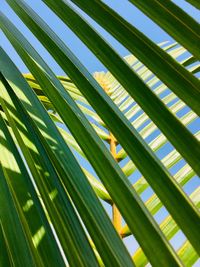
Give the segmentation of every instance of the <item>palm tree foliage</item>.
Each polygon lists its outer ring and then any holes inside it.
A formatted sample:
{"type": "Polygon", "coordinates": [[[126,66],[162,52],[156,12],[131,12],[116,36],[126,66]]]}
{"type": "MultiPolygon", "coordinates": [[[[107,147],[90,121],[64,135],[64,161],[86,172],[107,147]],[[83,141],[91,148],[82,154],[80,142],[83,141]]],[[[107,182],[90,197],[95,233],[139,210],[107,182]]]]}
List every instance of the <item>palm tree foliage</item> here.
{"type": "MultiPolygon", "coordinates": [[[[200,188],[196,187],[189,195],[185,193],[184,186],[193,181],[200,173],[200,129],[191,130],[191,125],[197,125],[199,121],[200,107],[200,84],[198,78],[200,67],[200,29],[199,24],[171,1],[130,1],[181,44],[167,42],[157,45],[100,0],[43,1],[83,42],[107,68],[108,72],[97,72],[92,75],[49,26],[31,8],[24,0],[6,0],[10,6],[56,61],[67,75],[57,77],[51,69],[26,38],[4,14],[0,12],[0,27],[29,70],[31,74],[21,74],[17,67],[4,50],[0,47],[0,139],[0,198],[1,202],[0,215],[0,237],[1,251],[0,266],[78,266],[146,266],[149,262],[153,266],[191,266],[198,260],[200,253],[200,240],[199,236],[200,222],[200,188]],[[133,54],[122,59],[119,55],[74,8],[74,4],[78,6],[111,34],[133,54]],[[122,239],[132,235],[138,241],[138,249],[131,256],[122,239]],[[170,243],[173,237],[182,231],[186,238],[179,248],[175,250],[170,243]],[[160,223],[155,218],[164,209],[166,215],[160,223]],[[114,212],[112,220],[105,210],[114,212]],[[148,198],[144,199],[146,192],[151,192],[148,198]]],[[[198,1],[187,1],[199,8],[198,1]]]]}

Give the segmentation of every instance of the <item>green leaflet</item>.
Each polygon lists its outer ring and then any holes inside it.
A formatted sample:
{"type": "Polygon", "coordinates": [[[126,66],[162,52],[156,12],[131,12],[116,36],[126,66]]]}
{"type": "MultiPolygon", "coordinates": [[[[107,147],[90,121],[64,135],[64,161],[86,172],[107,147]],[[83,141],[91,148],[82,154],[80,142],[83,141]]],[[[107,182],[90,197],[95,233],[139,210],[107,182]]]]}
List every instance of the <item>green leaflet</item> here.
{"type": "MultiPolygon", "coordinates": [[[[198,174],[200,175],[200,170],[198,158],[200,157],[200,146],[196,139],[189,132],[169,111],[165,106],[141,80],[138,76],[134,74],[131,70],[113,49],[97,34],[93,28],[89,26],[87,22],[80,17],[70,6],[61,0],[57,1],[45,0],[44,2],[53,9],[56,13],[82,40],[108,68],[135,100],[143,109],[154,122],[183,156],[198,174]]],[[[200,96],[200,84],[198,80],[193,84],[197,84],[194,90],[194,100],[199,102],[195,105],[199,108],[200,96]]],[[[185,89],[184,95],[187,101],[192,95],[192,90],[191,83],[186,86],[185,81],[180,87],[185,89]]],[[[103,5],[98,1],[96,11],[99,15],[104,12],[99,5],[103,5]],[[102,12],[97,12],[98,8],[102,12]]],[[[107,22],[105,18],[106,14],[100,16],[106,25],[111,21],[108,17],[107,22]]],[[[88,4],[87,7],[91,10],[95,9],[95,5],[93,0],[90,8],[88,4]]],[[[183,72],[187,70],[176,64],[182,68],[182,76],[187,77],[187,75],[183,72]]],[[[192,80],[196,79],[187,71],[192,80]]],[[[145,54],[149,59],[149,54],[146,50],[145,54]]],[[[84,5],[85,1],[81,1],[80,6],[84,5]]],[[[164,73],[168,73],[166,66],[164,73]]],[[[178,77],[176,74],[176,81],[178,81],[178,77]]],[[[169,64],[169,59],[165,61],[169,64]]],[[[112,26],[116,29],[113,22],[112,26]]],[[[159,63],[163,65],[160,59],[159,63]]],[[[135,43],[133,39],[131,43],[135,43]]],[[[167,53],[165,57],[169,57],[167,53]]],[[[174,73],[175,71],[175,67],[173,67],[174,73]]],[[[80,1],[73,1],[76,3],[80,1]]],[[[153,62],[156,62],[154,58],[153,62]]],[[[178,88],[177,84],[175,88],[178,88]]],[[[161,68],[157,66],[157,68],[161,68]]]]}
{"type": "MultiPolygon", "coordinates": [[[[117,139],[124,147],[139,169],[144,175],[167,208],[181,228],[198,251],[200,246],[199,241],[197,238],[199,219],[199,213],[176,183],[163,168],[154,155],[149,149],[130,125],[118,111],[106,95],[98,91],[99,87],[95,83],[84,67],[79,63],[75,57],[61,41],[39,17],[34,13],[21,0],[20,3],[21,7],[14,1],[9,4],[11,4],[15,11],[20,13],[20,15],[32,30],[55,58],[64,70],[68,71],[69,77],[71,77],[75,84],[77,83],[79,88],[88,100],[89,97],[95,107],[95,108],[110,128],[117,139]],[[27,15],[26,12],[21,8],[22,6],[31,16],[27,15]],[[48,35],[44,33],[44,29],[47,29],[48,35]],[[37,25],[41,23],[42,29],[37,25]],[[180,208],[179,202],[183,203],[180,208]],[[165,186],[163,191],[163,182],[165,186]],[[123,127],[125,123],[127,127],[123,127]],[[141,154],[141,158],[137,156],[141,154]],[[180,209],[177,211],[177,206],[180,209]],[[37,22],[35,24],[34,18],[37,22]],[[98,98],[96,94],[98,92],[98,98]],[[155,179],[155,177],[160,179],[155,179]]],[[[116,184],[116,190],[112,196],[109,185],[105,186],[116,204],[119,203],[119,198],[113,198],[122,192],[122,186],[120,186],[118,180],[118,185],[116,184]],[[119,192],[119,186],[121,190],[119,192]]],[[[129,212],[125,218],[128,224],[132,225],[132,219],[128,222],[130,214],[129,212]]],[[[195,149],[200,150],[197,146],[197,142],[192,136],[192,139],[195,143],[195,149]]],[[[149,246],[145,247],[151,256],[153,251],[149,252],[149,246]]],[[[140,234],[137,238],[138,239],[142,238],[140,234]]],[[[124,210],[122,209],[121,211],[124,216],[124,210]]],[[[143,245],[147,246],[146,241],[143,245]]],[[[126,204],[130,206],[130,202],[126,204]]],[[[105,182],[107,182],[107,177],[105,182]]]]}
{"type": "Polygon", "coordinates": [[[168,0],[164,1],[160,0],[155,0],[147,1],[143,0],[139,1],[133,0],[128,1],[132,3],[148,16],[160,26],[173,37],[197,58],[200,59],[200,50],[199,46],[200,40],[200,25],[191,17],[180,8],[173,3],[173,2],[168,0]]]}
{"type": "Polygon", "coordinates": [[[8,247],[6,243],[6,237],[4,233],[3,232],[2,226],[0,222],[0,249],[1,253],[0,262],[0,266],[6,266],[10,267],[12,266],[11,263],[11,259],[9,254],[8,247]]]}
{"type": "MultiPolygon", "coordinates": [[[[116,264],[116,266],[122,266],[122,261],[124,264],[124,256],[128,267],[133,265],[123,244],[111,224],[106,214],[102,208],[79,166],[73,157],[70,151],[56,129],[56,127],[50,119],[31,89],[25,81],[22,76],[20,76],[16,68],[13,64],[7,57],[5,53],[1,49],[1,59],[4,58],[1,62],[2,71],[7,77],[9,81],[14,87],[16,92],[32,118],[40,129],[40,138],[42,138],[41,133],[46,137],[46,141],[43,144],[55,166],[64,184],[65,185],[83,220],[94,241],[103,260],[111,264],[116,264]],[[11,77],[10,72],[7,68],[8,64],[12,71],[11,77]],[[102,248],[102,242],[106,245],[102,248]],[[16,76],[12,76],[14,72],[16,76]],[[27,104],[31,101],[31,105],[27,104]],[[105,246],[108,247],[105,251],[105,246]],[[5,59],[7,63],[5,66],[5,59]]],[[[86,249],[88,248],[82,245],[82,249],[86,249]]],[[[59,223],[57,226],[59,231],[59,223]]],[[[73,251],[69,251],[69,253],[73,253],[73,251]]],[[[80,257],[84,257],[83,253],[80,257]]],[[[88,256],[85,260],[89,260],[88,256]]],[[[74,238],[73,234],[71,237],[74,238]]]]}
{"type": "Polygon", "coordinates": [[[198,0],[185,0],[188,2],[198,9],[200,9],[200,4],[198,0]]]}
{"type": "MultiPolygon", "coordinates": [[[[181,79],[186,81],[185,85],[198,80],[191,78],[199,75],[200,66],[194,55],[198,50],[194,51],[198,47],[194,41],[198,37],[197,30],[198,24],[170,1],[150,0],[151,6],[142,0],[136,3],[149,16],[159,9],[154,18],[166,30],[175,29],[173,34],[187,43],[189,50],[195,53],[189,57],[186,50],[175,43],[163,42],[157,47],[138,31],[105,6],[102,1],[75,1],[99,17],[108,13],[111,19],[107,21],[106,27],[110,27],[115,19],[121,31],[115,32],[124,44],[133,46],[140,61],[133,55],[125,57],[126,64],[106,42],[90,26],[87,21],[82,19],[69,2],[47,0],[43,1],[59,16],[108,68],[109,72],[96,72],[92,77],[60,39],[54,33],[28,6],[23,0],[8,0],[19,16],[47,49],[68,76],[56,76],[23,36],[7,18],[0,14],[0,26],[13,46],[32,74],[23,75],[30,86],[29,87],[12,63],[2,50],[0,67],[5,77],[1,77],[5,87],[0,86],[1,103],[0,112],[10,132],[7,136],[8,144],[18,163],[21,157],[29,169],[31,178],[24,173],[26,179],[19,185],[19,180],[9,180],[9,189],[18,208],[16,211],[28,242],[31,246],[31,252],[34,261],[41,261],[37,265],[51,266],[52,261],[48,254],[49,248],[54,250],[55,255],[50,254],[56,265],[62,266],[66,256],[70,266],[111,266],[123,266],[127,263],[132,266],[132,261],[98,202],[95,194],[110,205],[117,204],[127,225],[118,232],[122,237],[133,234],[139,242],[139,247],[133,257],[134,265],[145,266],[149,261],[154,266],[163,266],[182,265],[177,257],[182,260],[184,265],[190,267],[199,258],[189,240],[199,252],[198,236],[199,208],[199,188],[193,191],[189,199],[180,188],[188,188],[188,184],[196,181],[195,170],[199,174],[199,146],[198,117],[196,113],[188,108],[162,81],[174,84],[175,91],[184,92],[181,88],[181,79]],[[148,107],[147,94],[139,99],[137,89],[153,90],[151,106],[155,99],[163,106],[171,121],[162,122],[163,117],[156,106],[154,110],[148,107]],[[170,240],[181,227],[188,239],[176,250],[176,256],[166,240],[162,238],[162,233],[170,240]],[[164,56],[162,69],[158,69],[159,75],[154,76],[156,63],[146,62],[150,69],[143,65],[145,62],[144,47],[148,48],[157,58],[164,56]],[[108,151],[111,138],[111,134],[115,134],[118,166],[113,160],[108,151]],[[161,221],[161,232],[151,218],[159,216],[162,207],[167,207],[169,214],[161,221]],[[174,66],[174,76],[169,79],[162,72],[168,66],[172,71],[174,66]],[[145,201],[146,210],[139,197],[145,197],[148,192],[152,195],[145,201]],[[135,35],[137,42],[128,43],[127,34],[128,30],[131,38],[135,35]],[[51,238],[52,230],[55,234],[62,253],[58,252],[55,237],[51,238]],[[66,144],[71,148],[81,165],[77,164],[66,144]],[[20,155],[14,152],[15,143],[20,149],[20,155]],[[86,238],[79,219],[83,222],[83,226],[88,234],[86,238]],[[97,178],[92,175],[91,164],[96,172],[97,178]],[[129,91],[133,84],[136,88],[134,93],[129,91]],[[178,68],[179,57],[185,58],[179,62],[183,67],[178,68]],[[178,70],[182,70],[177,80],[175,76],[178,70]],[[182,155],[186,158],[192,168],[183,160],[182,155]],[[32,193],[26,197],[27,187],[32,193]],[[170,259],[166,255],[174,256],[177,260],[170,259]],[[155,241],[160,235],[162,242],[155,241]],[[93,8],[102,12],[95,14],[93,8]],[[187,35],[195,37],[189,41],[187,35]],[[177,117],[175,126],[171,123],[177,117]],[[186,128],[193,132],[193,138],[186,128]],[[72,211],[78,211],[78,218],[72,211]],[[172,148],[168,140],[177,148],[172,148]],[[125,174],[132,183],[128,183],[125,174]],[[36,186],[31,187],[32,180],[36,186]],[[175,82],[180,85],[176,89],[175,82]],[[151,186],[155,191],[151,194],[151,186]],[[176,31],[180,25],[184,26],[176,31]],[[168,130],[166,124],[171,126],[168,130]]],[[[0,239],[1,247],[5,252],[5,257],[0,260],[8,261],[8,267],[13,260],[4,230],[1,226],[0,239]]],[[[0,156],[5,166],[6,149],[0,156]]],[[[8,164],[13,165],[9,155],[8,164]]],[[[19,170],[24,170],[21,164],[19,170]]]]}
{"type": "Polygon", "coordinates": [[[51,230],[36,192],[31,181],[31,179],[25,167],[17,149],[7,128],[0,115],[1,123],[1,128],[5,136],[5,140],[2,136],[1,143],[1,154],[0,158],[2,165],[5,170],[7,174],[7,180],[10,185],[10,187],[15,194],[16,199],[25,218],[29,228],[32,236],[36,233],[39,228],[43,227],[45,233],[43,238],[40,242],[41,244],[36,248],[43,259],[45,263],[45,266],[52,266],[49,264],[59,264],[60,266],[64,266],[64,264],[58,248],[54,237],[51,230]],[[25,205],[31,202],[33,203],[31,207],[27,209],[25,205]],[[47,251],[51,252],[49,256],[46,252],[47,251]]]}
{"type": "Polygon", "coordinates": [[[32,253],[34,250],[30,248],[31,240],[30,233],[28,237],[28,232],[24,233],[22,226],[22,214],[18,213],[20,211],[17,208],[10,190],[6,181],[6,177],[7,175],[4,171],[0,163],[0,196],[1,208],[0,212],[1,226],[6,236],[6,241],[12,254],[12,260],[15,264],[16,267],[20,267],[24,264],[31,267],[41,266],[39,259],[36,262],[37,256],[35,259],[32,253]],[[21,246],[15,246],[18,242],[21,246]]]}
{"type": "MultiPolygon", "coordinates": [[[[178,231],[179,229],[175,222],[172,219],[170,215],[164,219],[160,225],[161,228],[168,240],[172,238],[178,231]]],[[[198,254],[194,251],[190,243],[188,242],[187,242],[182,245],[182,246],[177,252],[181,259],[184,259],[184,263],[191,260],[194,264],[196,258],[198,258],[198,254]],[[188,260],[187,258],[188,256],[188,260]]],[[[145,266],[147,263],[148,261],[140,247],[134,254],[133,257],[134,261],[136,264],[136,266],[145,266]],[[142,261],[142,265],[141,263],[142,261]]],[[[190,197],[191,197],[197,207],[200,203],[200,196],[199,198],[200,189],[193,192],[190,197]]],[[[125,226],[122,231],[126,231],[127,229],[125,226]]]]}
{"type": "Polygon", "coordinates": [[[26,139],[31,140],[25,144],[34,151],[29,152],[23,142],[19,137],[18,131],[11,117],[9,121],[14,129],[22,150],[27,161],[27,163],[32,173],[41,195],[46,209],[53,224],[63,249],[67,256],[71,266],[76,266],[77,263],[81,266],[98,266],[95,260],[87,239],[86,238],[82,227],[67,195],[64,189],[59,184],[59,178],[50,161],[47,154],[46,155],[43,146],[37,136],[37,128],[34,127],[32,122],[23,110],[23,109],[19,101],[11,90],[8,84],[4,81],[7,90],[13,102],[9,101],[8,97],[4,92],[5,104],[5,110],[8,109],[7,113],[11,112],[10,106],[16,107],[17,114],[15,113],[21,122],[24,121],[28,131],[22,139],[26,139]],[[52,193],[54,193],[56,197],[52,200],[52,193]],[[31,145],[30,141],[37,146],[31,145]],[[42,156],[39,159],[37,155],[42,156]],[[32,162],[34,158],[35,162],[32,162]],[[35,170],[36,167],[39,170],[35,170]]]}
{"type": "MultiPolygon", "coordinates": [[[[84,127],[89,131],[84,134],[85,129],[81,126],[79,131],[76,130],[80,127],[76,122],[76,127],[74,128],[68,124],[68,125],[73,132],[76,137],[80,134],[76,140],[85,140],[85,142],[81,142],[80,144],[89,158],[91,152],[91,161],[100,177],[100,178],[104,179],[103,181],[113,198],[119,201],[117,196],[121,195],[122,201],[118,203],[120,207],[124,207],[124,202],[128,208],[120,210],[129,223],[134,232],[139,236],[139,232],[142,231],[146,232],[149,236],[149,242],[154,248],[153,244],[155,241],[160,243],[160,239],[164,238],[160,234],[159,230],[156,225],[152,220],[152,219],[146,212],[143,208],[142,203],[126,181],[121,172],[120,176],[120,168],[117,169],[117,164],[114,168],[114,161],[111,157],[109,158],[106,150],[101,143],[95,140],[98,140],[90,129],[84,121],[83,117],[84,127]],[[139,229],[136,228],[131,213],[134,215],[137,210],[139,216],[135,216],[135,220],[139,226],[139,229]],[[104,162],[104,167],[107,171],[107,174],[100,166],[100,162],[104,162]],[[113,178],[112,183],[108,181],[108,177],[113,178]],[[92,141],[91,137],[88,143],[87,138],[91,136],[94,136],[92,141]],[[138,220],[143,216],[143,223],[138,220]],[[88,146],[92,142],[94,146],[88,146]],[[98,145],[98,149],[95,150],[95,146],[98,145]],[[119,183],[122,185],[119,187],[119,183]],[[152,238],[154,235],[154,239],[152,238]]],[[[60,114],[67,124],[69,120],[65,120],[69,115],[70,122],[75,123],[77,114],[79,115],[79,121],[82,115],[71,102],[71,106],[76,110],[76,114],[71,112],[69,108],[66,111],[67,105],[66,107],[67,102],[63,102],[63,105],[58,105],[64,101],[55,89],[56,81],[54,87],[55,87],[54,92],[51,88],[52,84],[48,82],[48,78],[41,72],[41,68],[37,70],[37,68],[32,61],[32,65],[28,65],[32,70],[34,74],[39,80],[41,85],[45,85],[48,90],[47,95],[56,101],[60,101],[56,105],[58,108],[60,114]],[[62,108],[62,111],[59,109],[62,108]],[[65,114],[65,117],[62,115],[65,114]],[[54,93],[54,95],[50,95],[54,93]]],[[[28,64],[28,60],[22,52],[18,46],[17,51],[26,59],[26,63],[28,64]]],[[[147,247],[147,240],[140,239],[141,245],[147,247]]],[[[159,252],[163,254],[162,261],[163,262],[165,247],[159,252]]],[[[167,260],[171,260],[169,254],[167,260]]],[[[61,91],[61,96],[65,93],[61,91]]],[[[41,63],[43,67],[44,69],[44,63],[41,63]]],[[[165,244],[167,248],[170,245],[165,244]]],[[[150,251],[149,246],[147,252],[150,251]]],[[[41,61],[37,55],[38,60],[41,61]]],[[[50,72],[48,69],[46,72],[50,72]]],[[[23,43],[26,41],[24,39],[23,43]]],[[[67,96],[65,98],[67,101],[67,96]]],[[[45,89],[45,86],[42,88],[45,89]]],[[[27,46],[28,49],[28,43],[27,46]]],[[[157,251],[158,254],[158,248],[157,251]]]]}
{"type": "Polygon", "coordinates": [[[76,4],[108,31],[122,44],[133,54],[151,70],[156,75],[189,106],[200,116],[199,100],[200,102],[200,82],[192,75],[179,64],[173,60],[170,56],[165,53],[149,39],[143,34],[125,20],[101,1],[95,0],[89,0],[90,4],[88,6],[88,0],[72,0],[72,2],[76,4]],[[188,90],[189,87],[192,90],[188,90]]]}

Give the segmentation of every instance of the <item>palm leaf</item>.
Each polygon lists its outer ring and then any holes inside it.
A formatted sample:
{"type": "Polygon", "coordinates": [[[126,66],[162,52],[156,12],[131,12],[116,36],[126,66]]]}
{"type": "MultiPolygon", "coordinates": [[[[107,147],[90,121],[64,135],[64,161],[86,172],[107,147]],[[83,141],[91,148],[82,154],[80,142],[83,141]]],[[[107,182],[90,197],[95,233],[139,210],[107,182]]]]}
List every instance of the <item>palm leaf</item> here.
{"type": "Polygon", "coordinates": [[[66,266],[145,266],[149,262],[154,266],[191,266],[198,260],[200,253],[199,231],[200,225],[200,208],[199,186],[187,195],[184,191],[184,186],[192,182],[199,173],[200,135],[198,126],[191,133],[190,126],[198,123],[200,93],[198,76],[200,71],[198,41],[199,24],[171,2],[151,1],[147,6],[146,1],[130,1],[176,39],[183,47],[175,43],[166,42],[156,45],[150,40],[101,1],[60,1],[42,0],[76,34],[109,70],[105,72],[95,72],[92,76],[66,45],[46,23],[22,0],[6,0],[12,8],[65,72],[68,76],[56,76],[48,65],[25,37],[4,14],[0,12],[0,27],[29,70],[29,74],[22,74],[2,48],[0,50],[0,132],[1,136],[0,149],[1,208],[0,213],[0,242],[3,253],[0,262],[2,266],[66,266]],[[92,17],[134,54],[123,59],[79,13],[70,2],[74,3],[92,17]],[[131,258],[121,239],[131,235],[138,241],[138,247],[131,258]],[[173,237],[182,230],[186,237],[179,248],[175,250],[170,243],[173,237]],[[168,209],[162,221],[157,223],[155,218],[164,208],[168,209]],[[106,210],[113,213],[113,226],[106,210]],[[148,190],[152,190],[150,196],[142,200],[148,190]],[[160,11],[155,14],[155,8],[160,11]]]}

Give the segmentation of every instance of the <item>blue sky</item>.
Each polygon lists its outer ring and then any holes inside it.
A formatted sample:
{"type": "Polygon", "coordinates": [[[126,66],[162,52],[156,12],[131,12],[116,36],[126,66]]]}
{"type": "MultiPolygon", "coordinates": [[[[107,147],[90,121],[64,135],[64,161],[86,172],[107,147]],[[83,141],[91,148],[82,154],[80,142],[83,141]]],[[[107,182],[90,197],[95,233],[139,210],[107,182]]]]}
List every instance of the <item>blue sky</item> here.
{"type": "MultiPolygon", "coordinates": [[[[106,69],[65,25],[39,0],[30,0],[26,2],[31,5],[33,9],[39,13],[52,28],[77,56],[82,63],[87,67],[90,72],[101,71],[106,69]]],[[[126,0],[117,1],[111,0],[105,0],[104,2],[108,4],[130,22],[139,29],[156,43],[159,43],[165,41],[172,41],[172,38],[169,36],[136,8],[126,0]]],[[[13,12],[6,3],[5,0],[1,0],[0,9],[26,36],[38,52],[43,55],[43,57],[56,73],[60,75],[64,74],[63,72],[57,64],[48,53],[34,37],[13,12]]],[[[0,31],[0,44],[10,56],[18,67],[23,72],[29,72],[12,47],[0,31]]],[[[130,53],[123,47],[91,19],[84,15],[91,23],[109,42],[118,52],[122,57],[130,53]]],[[[175,3],[180,6],[195,18],[200,23],[200,17],[199,12],[185,1],[183,0],[174,0],[175,3]]],[[[131,252],[137,245],[133,238],[129,238],[125,240],[131,252]]],[[[178,247],[185,237],[180,233],[173,242],[174,246],[178,247]]],[[[199,184],[196,179],[193,184],[185,189],[190,193],[199,184]]],[[[159,222],[166,214],[165,210],[162,210],[157,217],[159,222]]],[[[144,198],[150,195],[153,192],[149,191],[144,196],[144,198]]],[[[200,266],[199,261],[195,266],[200,266]]],[[[197,123],[194,127],[194,128],[198,127],[197,123]]]]}

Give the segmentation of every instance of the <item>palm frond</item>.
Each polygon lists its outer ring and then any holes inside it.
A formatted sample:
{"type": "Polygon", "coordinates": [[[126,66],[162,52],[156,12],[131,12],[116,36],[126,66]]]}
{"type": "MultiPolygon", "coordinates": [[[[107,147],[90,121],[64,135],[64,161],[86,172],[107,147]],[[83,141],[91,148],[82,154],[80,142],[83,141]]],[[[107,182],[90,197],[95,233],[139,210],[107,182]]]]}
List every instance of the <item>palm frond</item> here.
{"type": "MultiPolygon", "coordinates": [[[[86,1],[42,0],[46,5],[71,29],[106,67],[108,71],[91,74],[60,38],[24,0],[6,0],[10,6],[51,55],[67,75],[58,77],[28,40],[4,14],[0,11],[0,27],[3,32],[29,70],[29,74],[22,74],[3,48],[0,48],[0,195],[1,202],[0,215],[0,246],[3,251],[0,266],[87,266],[146,266],[149,262],[153,266],[191,266],[199,259],[200,251],[199,231],[200,227],[200,189],[199,184],[186,194],[185,187],[194,181],[200,173],[200,141],[199,122],[200,84],[198,79],[200,70],[199,55],[199,25],[181,9],[170,1],[130,1],[140,9],[180,43],[164,42],[157,45],[108,6],[101,1],[86,1]],[[133,54],[122,58],[100,34],[79,13],[78,6],[109,32],[133,54]],[[132,235],[139,245],[131,256],[122,239],[132,235]],[[174,249],[170,242],[180,231],[186,236],[180,247],[174,249]],[[160,222],[155,218],[165,209],[164,218],[160,222]],[[111,221],[110,211],[113,215],[111,221]]],[[[196,1],[191,1],[197,7],[196,1]]]]}

